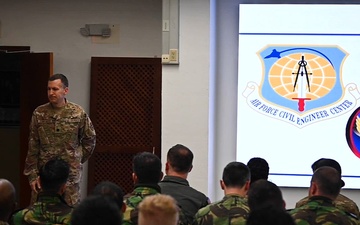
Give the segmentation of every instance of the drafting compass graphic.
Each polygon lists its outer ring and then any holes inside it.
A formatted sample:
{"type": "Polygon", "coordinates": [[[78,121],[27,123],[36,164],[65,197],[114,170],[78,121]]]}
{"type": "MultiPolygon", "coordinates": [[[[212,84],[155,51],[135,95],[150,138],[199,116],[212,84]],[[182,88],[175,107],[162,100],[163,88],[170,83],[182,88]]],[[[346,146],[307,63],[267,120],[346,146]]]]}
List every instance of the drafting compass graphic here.
{"type": "Polygon", "coordinates": [[[301,59],[298,63],[298,69],[296,73],[291,73],[296,75],[295,81],[293,87],[293,91],[295,91],[297,85],[297,90],[298,96],[297,98],[293,98],[291,99],[298,100],[298,109],[300,112],[304,111],[305,107],[305,100],[311,100],[311,98],[306,98],[306,95],[307,91],[310,92],[310,86],[309,75],[312,75],[312,73],[309,73],[307,69],[307,62],[305,59],[304,54],[303,56],[302,54],[301,59]]]}

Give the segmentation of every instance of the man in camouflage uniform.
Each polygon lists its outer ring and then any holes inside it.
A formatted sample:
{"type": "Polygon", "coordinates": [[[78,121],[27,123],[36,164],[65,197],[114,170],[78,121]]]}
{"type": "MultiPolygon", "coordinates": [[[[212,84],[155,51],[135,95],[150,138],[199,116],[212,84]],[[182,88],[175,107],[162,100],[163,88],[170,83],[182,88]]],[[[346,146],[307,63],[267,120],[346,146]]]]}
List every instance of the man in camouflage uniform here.
{"type": "Polygon", "coordinates": [[[158,194],[162,191],[157,183],[162,179],[163,175],[161,168],[161,162],[159,158],[155,155],[148,152],[141,152],[136,155],[133,159],[133,171],[132,175],[135,186],[135,188],[132,193],[125,197],[126,209],[123,216],[123,225],[138,225],[138,206],[141,201],[147,196],[158,194]]]}
{"type": "MultiPolygon", "coordinates": [[[[340,209],[346,212],[351,214],[356,217],[359,218],[359,210],[357,204],[352,200],[345,196],[341,194],[339,194],[334,201],[335,206],[340,209]]],[[[340,176],[342,172],[340,164],[336,161],[332,159],[325,158],[321,158],[312,164],[312,168],[313,172],[319,168],[323,166],[329,166],[335,169],[339,172],[340,176]]],[[[296,208],[302,206],[308,202],[309,198],[310,197],[305,197],[296,203],[296,208]]],[[[341,186],[342,188],[345,184],[343,180],[341,180],[341,186]]]]}
{"type": "Polygon", "coordinates": [[[36,194],[41,188],[38,178],[38,169],[42,166],[50,159],[54,157],[60,157],[69,163],[70,167],[70,174],[65,195],[65,199],[70,205],[74,205],[78,203],[80,199],[80,183],[82,171],[82,164],[88,160],[92,153],[95,147],[96,137],[94,129],[90,119],[84,110],[78,105],[68,101],[65,97],[69,90],[67,78],[62,74],[55,74],[49,78],[47,90],[49,102],[36,108],[33,113],[30,126],[29,147],[25,163],[24,174],[28,176],[29,181],[32,191],[32,204],[36,199],[36,194]]]}
{"type": "Polygon", "coordinates": [[[16,194],[15,189],[12,183],[9,181],[5,179],[0,179],[0,225],[8,225],[8,222],[9,218],[16,206],[16,194]]]}
{"type": "Polygon", "coordinates": [[[358,218],[353,217],[342,210],[336,208],[333,202],[336,198],[340,191],[341,187],[341,177],[337,170],[331,167],[326,166],[322,166],[314,172],[311,180],[311,184],[309,190],[309,201],[304,205],[298,208],[296,208],[290,211],[291,216],[294,218],[296,224],[301,225],[309,224],[314,225],[319,225],[323,224],[332,225],[355,225],[359,224],[358,218]]]}
{"type": "Polygon", "coordinates": [[[55,158],[47,162],[40,170],[39,179],[42,189],[39,193],[37,201],[32,205],[14,214],[12,220],[12,224],[16,225],[37,224],[61,224],[65,225],[70,224],[72,209],[63,199],[61,196],[65,190],[67,180],[69,176],[69,165],[64,160],[55,158]]]}
{"type": "Polygon", "coordinates": [[[245,164],[238,162],[230,162],[224,169],[222,179],[220,183],[223,190],[224,190],[225,196],[222,200],[211,204],[201,209],[197,212],[195,216],[194,225],[217,225],[230,224],[245,225],[250,210],[247,204],[246,197],[245,197],[249,188],[250,182],[250,172],[248,168],[245,164]]]}

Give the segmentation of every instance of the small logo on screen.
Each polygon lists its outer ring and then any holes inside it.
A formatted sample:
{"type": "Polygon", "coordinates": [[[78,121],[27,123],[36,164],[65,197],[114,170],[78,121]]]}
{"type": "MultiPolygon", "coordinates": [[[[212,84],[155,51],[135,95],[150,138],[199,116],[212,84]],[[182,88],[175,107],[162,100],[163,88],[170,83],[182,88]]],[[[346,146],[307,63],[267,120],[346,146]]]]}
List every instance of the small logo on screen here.
{"type": "Polygon", "coordinates": [[[346,138],[348,145],[354,154],[359,158],[360,158],[360,107],[356,109],[349,118],[347,123],[346,130],[346,138]]]}

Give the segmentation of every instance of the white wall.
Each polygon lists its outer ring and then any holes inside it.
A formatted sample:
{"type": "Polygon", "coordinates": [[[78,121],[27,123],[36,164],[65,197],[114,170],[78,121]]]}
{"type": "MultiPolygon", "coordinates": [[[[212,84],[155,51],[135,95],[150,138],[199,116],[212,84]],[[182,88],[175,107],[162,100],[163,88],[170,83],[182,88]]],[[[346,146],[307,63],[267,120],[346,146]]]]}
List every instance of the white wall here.
{"type": "MultiPolygon", "coordinates": [[[[75,1],[69,0],[56,1],[40,0],[31,0],[27,1],[17,0],[0,0],[0,45],[31,46],[31,50],[35,52],[54,52],[54,72],[66,74],[70,83],[70,92],[67,99],[83,106],[85,110],[89,112],[90,74],[90,61],[92,56],[141,57],[160,57],[162,45],[161,39],[162,35],[161,28],[162,22],[162,0],[154,0],[138,1],[124,0],[120,1],[116,0],[79,0],[75,1]],[[102,24],[100,23],[120,25],[119,43],[107,44],[92,44],[91,38],[82,36],[79,31],[86,24],[102,24]]],[[[82,184],[82,194],[86,196],[87,178],[85,172],[82,184]]],[[[43,91],[46,92],[46,86],[43,91]]]]}
{"type": "Polygon", "coordinates": [[[167,150],[172,146],[178,143],[184,144],[192,150],[194,154],[194,167],[189,176],[190,185],[205,193],[208,193],[207,179],[208,169],[208,142],[207,144],[209,130],[208,125],[209,91],[209,44],[209,35],[210,29],[209,20],[210,16],[209,5],[209,0],[184,0],[180,1],[180,14],[179,61],[180,65],[163,65],[162,108],[162,161],[166,163],[166,158],[167,150]]]}

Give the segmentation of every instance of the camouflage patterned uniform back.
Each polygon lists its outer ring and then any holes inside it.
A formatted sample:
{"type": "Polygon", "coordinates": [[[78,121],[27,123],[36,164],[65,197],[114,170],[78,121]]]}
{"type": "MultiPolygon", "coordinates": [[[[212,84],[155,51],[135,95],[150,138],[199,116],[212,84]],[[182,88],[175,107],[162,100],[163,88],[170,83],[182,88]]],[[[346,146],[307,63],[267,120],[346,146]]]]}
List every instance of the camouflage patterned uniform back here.
{"type": "MultiPolygon", "coordinates": [[[[78,104],[67,102],[62,108],[55,108],[49,103],[39,106],[33,113],[30,126],[29,145],[28,154],[25,163],[24,175],[27,175],[30,183],[36,179],[38,175],[38,169],[42,166],[50,159],[56,157],[60,157],[69,163],[70,167],[70,173],[65,194],[65,199],[69,205],[76,205],[80,199],[79,184],[81,179],[82,169],[82,163],[86,162],[91,155],[95,147],[96,136],[95,131],[90,119],[84,110],[78,104]]],[[[36,201],[36,195],[33,191],[32,196],[32,202],[36,201]]]]}
{"type": "Polygon", "coordinates": [[[290,213],[294,220],[297,225],[318,225],[322,224],[331,225],[356,225],[360,224],[358,220],[354,217],[340,209],[336,208],[331,200],[325,197],[319,196],[310,197],[308,202],[302,206],[298,208],[293,209],[290,213]]]}
{"type": "Polygon", "coordinates": [[[193,225],[224,225],[222,224],[231,225],[245,225],[250,210],[247,204],[246,198],[235,195],[226,195],[221,201],[213,203],[199,210],[195,216],[195,219],[193,225]]]}
{"type": "MultiPolygon", "coordinates": [[[[351,214],[352,214],[358,218],[359,218],[359,210],[357,204],[352,200],[345,196],[341,194],[339,194],[335,200],[334,202],[335,206],[336,207],[342,210],[351,214]]],[[[302,206],[308,202],[310,198],[306,197],[297,202],[295,207],[297,208],[302,206]]]]}
{"type": "Polygon", "coordinates": [[[138,206],[143,199],[147,196],[158,194],[160,193],[160,188],[158,185],[154,185],[144,186],[139,185],[137,186],[136,186],[133,192],[125,199],[126,209],[123,215],[123,221],[122,225],[137,225],[138,223],[138,206]],[[154,187],[149,187],[152,186],[154,187]]]}
{"type": "Polygon", "coordinates": [[[14,214],[11,223],[15,225],[24,225],[37,224],[48,225],[57,224],[66,225],[70,224],[72,210],[72,207],[68,206],[64,200],[60,196],[56,194],[44,193],[40,193],[38,201],[33,205],[14,214]]]}

